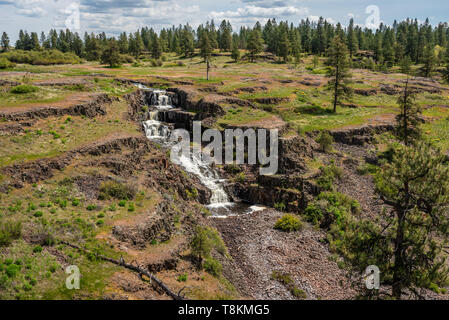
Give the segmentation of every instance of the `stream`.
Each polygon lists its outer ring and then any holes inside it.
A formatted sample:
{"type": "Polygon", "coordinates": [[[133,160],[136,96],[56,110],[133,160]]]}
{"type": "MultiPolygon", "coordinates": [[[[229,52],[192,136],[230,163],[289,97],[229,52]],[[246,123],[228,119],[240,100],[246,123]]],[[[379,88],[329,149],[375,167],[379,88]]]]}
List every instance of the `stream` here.
{"type": "MultiPolygon", "coordinates": [[[[237,215],[247,214],[265,209],[265,207],[257,205],[250,205],[243,203],[238,203],[230,202],[229,197],[223,186],[225,180],[221,179],[217,171],[211,166],[202,161],[201,157],[191,153],[190,157],[181,156],[180,161],[180,166],[187,172],[196,176],[204,186],[211,191],[210,203],[208,207],[214,218],[224,218],[237,215]]],[[[170,141],[170,137],[173,130],[173,125],[161,121],[160,116],[160,112],[176,108],[172,104],[171,97],[163,90],[159,90],[146,87],[138,83],[138,88],[151,92],[149,103],[149,120],[143,122],[143,127],[147,138],[152,141],[167,149],[171,148],[174,144],[170,141]]]]}

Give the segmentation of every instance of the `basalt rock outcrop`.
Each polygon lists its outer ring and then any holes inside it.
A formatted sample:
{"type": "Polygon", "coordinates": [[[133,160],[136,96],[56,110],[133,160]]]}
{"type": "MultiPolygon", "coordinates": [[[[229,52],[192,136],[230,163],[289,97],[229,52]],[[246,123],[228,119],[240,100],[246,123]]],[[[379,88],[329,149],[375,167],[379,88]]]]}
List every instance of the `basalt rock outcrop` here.
{"type": "Polygon", "coordinates": [[[329,132],[333,137],[335,142],[351,145],[363,145],[366,143],[373,143],[374,135],[377,134],[394,130],[394,124],[380,124],[378,125],[365,125],[360,127],[354,128],[348,128],[333,130],[329,132]]]}
{"type": "Polygon", "coordinates": [[[20,121],[33,119],[46,118],[54,116],[74,115],[85,116],[92,118],[98,115],[106,115],[106,106],[117,100],[118,99],[105,94],[94,94],[89,96],[89,101],[84,102],[65,107],[49,106],[51,107],[42,106],[36,107],[26,110],[6,112],[0,112],[0,117],[7,121],[20,121]]]}

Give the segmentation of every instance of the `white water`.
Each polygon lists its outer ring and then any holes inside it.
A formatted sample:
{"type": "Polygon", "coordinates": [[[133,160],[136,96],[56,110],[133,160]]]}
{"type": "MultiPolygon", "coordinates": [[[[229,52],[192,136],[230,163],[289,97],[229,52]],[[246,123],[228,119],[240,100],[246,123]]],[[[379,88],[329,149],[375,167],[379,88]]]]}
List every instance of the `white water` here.
{"type": "MultiPolygon", "coordinates": [[[[180,161],[181,166],[189,173],[196,175],[204,186],[211,190],[212,194],[209,207],[213,209],[220,208],[225,208],[228,212],[227,208],[233,205],[230,201],[223,187],[222,182],[217,172],[211,166],[207,165],[196,155],[189,157],[181,156],[180,161]]],[[[145,133],[148,139],[154,140],[163,145],[170,147],[169,139],[171,134],[171,129],[166,125],[159,121],[159,111],[168,110],[173,108],[170,97],[162,90],[154,90],[150,99],[150,107],[157,109],[149,112],[150,116],[150,120],[143,122],[145,133]]],[[[141,89],[149,89],[142,85],[137,85],[141,89]]]]}

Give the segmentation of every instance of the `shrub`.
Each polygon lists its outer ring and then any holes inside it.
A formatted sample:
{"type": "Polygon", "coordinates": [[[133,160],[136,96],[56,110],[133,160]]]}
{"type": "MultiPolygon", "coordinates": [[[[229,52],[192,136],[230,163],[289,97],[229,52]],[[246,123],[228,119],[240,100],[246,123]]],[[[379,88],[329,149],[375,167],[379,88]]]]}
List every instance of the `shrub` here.
{"type": "Polygon", "coordinates": [[[135,211],[135,207],[134,203],[130,202],[128,205],[128,210],[129,212],[133,212],[135,211]]]}
{"type": "Polygon", "coordinates": [[[72,206],[79,206],[80,202],[80,200],[75,198],[75,199],[72,200],[72,206]]]}
{"type": "Polygon", "coordinates": [[[332,149],[332,145],[334,141],[332,136],[326,131],[322,131],[319,136],[316,140],[317,143],[319,143],[320,147],[323,152],[330,152],[332,149]]]}
{"type": "Polygon", "coordinates": [[[286,214],[281,218],[277,221],[274,227],[276,229],[287,232],[297,231],[301,229],[302,227],[302,223],[298,217],[294,215],[290,214],[286,214]]]}
{"type": "Polygon", "coordinates": [[[333,184],[335,180],[341,178],[343,171],[340,167],[337,167],[333,162],[332,164],[328,166],[324,166],[320,167],[321,175],[318,177],[317,182],[321,189],[328,191],[333,190],[333,184]]]}
{"type": "Polygon", "coordinates": [[[118,205],[121,207],[125,207],[127,202],[125,201],[127,200],[123,200],[119,201],[118,205]]]}
{"type": "Polygon", "coordinates": [[[92,211],[96,209],[98,207],[94,204],[89,204],[91,205],[88,205],[86,209],[89,211],[92,211]]]}
{"type": "Polygon", "coordinates": [[[43,212],[41,211],[37,211],[34,213],[34,217],[42,217],[43,216],[43,212]]]}
{"type": "Polygon", "coordinates": [[[24,85],[20,85],[13,87],[10,91],[11,93],[16,94],[21,94],[30,93],[38,91],[38,88],[34,86],[25,84],[24,85]]]}
{"type": "Polygon", "coordinates": [[[221,274],[222,270],[222,266],[220,262],[210,257],[204,260],[203,266],[204,270],[210,274],[215,277],[219,277],[221,274]]]}
{"type": "Polygon", "coordinates": [[[16,65],[16,64],[11,62],[7,59],[3,57],[0,57],[0,69],[14,68],[16,65]]]}
{"type": "Polygon", "coordinates": [[[198,258],[199,262],[202,262],[203,258],[209,258],[211,251],[213,248],[223,255],[226,255],[226,247],[224,243],[217,230],[213,228],[209,227],[202,227],[198,226],[195,231],[195,233],[190,245],[191,249],[191,253],[198,258]]]}
{"type": "Polygon", "coordinates": [[[277,203],[275,203],[274,206],[274,208],[278,210],[283,212],[284,211],[286,210],[286,206],[285,203],[281,202],[277,203]]]}
{"type": "Polygon", "coordinates": [[[39,245],[35,246],[33,249],[33,253],[38,253],[42,252],[43,248],[39,245]]]}
{"type": "Polygon", "coordinates": [[[198,190],[196,188],[192,188],[191,190],[186,189],[185,191],[188,199],[191,200],[197,199],[198,197],[198,190]]]}
{"type": "Polygon", "coordinates": [[[74,64],[81,63],[83,60],[73,53],[63,53],[57,50],[32,51],[15,50],[0,54],[0,58],[5,58],[11,62],[18,63],[22,63],[36,65],[43,65],[66,64],[74,64]]]}
{"type": "Polygon", "coordinates": [[[360,210],[360,206],[359,202],[343,194],[336,192],[321,192],[314,202],[309,204],[305,211],[305,214],[308,221],[325,229],[329,229],[333,224],[342,225],[346,222],[350,214],[357,214],[360,210]]]}
{"type": "Polygon", "coordinates": [[[181,274],[183,275],[179,275],[177,279],[178,282],[186,282],[187,280],[187,274],[181,274]]]}
{"type": "Polygon", "coordinates": [[[115,181],[108,181],[101,184],[99,191],[100,191],[99,198],[100,200],[104,200],[112,198],[122,200],[129,200],[134,199],[136,192],[133,188],[125,184],[120,183],[115,181]]]}
{"type": "Polygon", "coordinates": [[[9,221],[1,222],[0,220],[0,247],[3,246],[9,246],[12,241],[20,238],[22,230],[22,226],[21,222],[17,222],[9,221]]]}
{"type": "Polygon", "coordinates": [[[158,60],[152,59],[150,62],[151,66],[154,67],[161,67],[163,65],[163,61],[159,59],[158,60]]]}
{"type": "Polygon", "coordinates": [[[5,271],[7,276],[11,278],[14,278],[20,270],[20,266],[19,266],[15,264],[9,264],[5,271]]]}

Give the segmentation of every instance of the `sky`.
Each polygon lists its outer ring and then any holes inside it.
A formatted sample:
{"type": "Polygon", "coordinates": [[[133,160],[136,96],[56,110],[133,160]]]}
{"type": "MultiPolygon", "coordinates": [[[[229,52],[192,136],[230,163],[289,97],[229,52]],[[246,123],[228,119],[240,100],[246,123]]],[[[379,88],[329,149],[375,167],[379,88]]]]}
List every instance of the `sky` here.
{"type": "Polygon", "coordinates": [[[141,27],[148,26],[157,30],[175,25],[188,23],[194,27],[213,18],[217,26],[223,19],[230,20],[235,31],[242,25],[253,26],[257,20],[262,23],[273,17],[278,21],[287,20],[296,24],[302,19],[307,18],[314,20],[321,16],[334,23],[339,22],[346,26],[352,16],[358,25],[372,27],[379,23],[392,24],[395,19],[399,21],[409,17],[423,21],[428,17],[432,24],[449,21],[449,1],[443,0],[302,0],[142,0],[0,0],[0,32],[6,31],[14,42],[19,29],[38,32],[43,31],[47,32],[52,28],[69,28],[80,33],[105,31],[109,35],[116,35],[123,31],[132,32],[141,27]]]}

